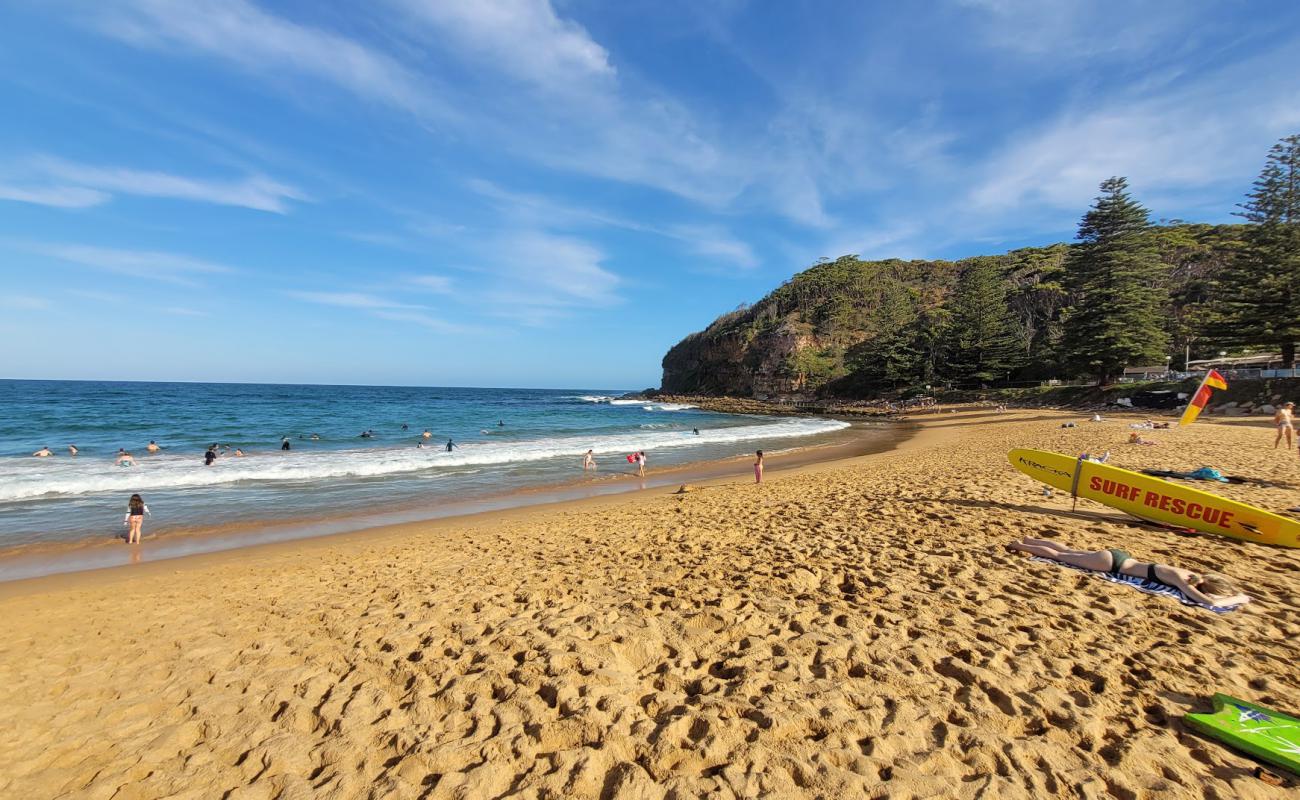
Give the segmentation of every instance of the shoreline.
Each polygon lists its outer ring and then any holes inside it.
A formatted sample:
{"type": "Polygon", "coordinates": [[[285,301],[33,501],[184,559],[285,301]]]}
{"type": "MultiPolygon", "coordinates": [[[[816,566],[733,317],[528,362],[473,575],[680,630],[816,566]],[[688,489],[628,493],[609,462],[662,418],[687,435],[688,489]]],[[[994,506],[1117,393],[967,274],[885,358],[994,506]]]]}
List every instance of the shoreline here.
{"type": "MultiPolygon", "coordinates": [[[[0,586],[60,574],[119,568],[285,542],[379,532],[390,527],[491,514],[519,508],[548,507],[595,498],[641,493],[681,483],[706,484],[751,474],[746,468],[750,454],[649,470],[641,481],[634,473],[608,469],[601,475],[488,493],[465,500],[440,503],[434,506],[412,504],[384,513],[331,515],[304,520],[262,520],[215,528],[183,528],[146,536],[138,549],[128,550],[119,536],[80,539],[76,541],[14,546],[0,551],[0,586]]],[[[915,426],[898,421],[871,431],[872,436],[857,435],[844,441],[789,448],[768,455],[768,470],[777,472],[823,462],[835,462],[894,449],[916,433],[915,426]]]]}

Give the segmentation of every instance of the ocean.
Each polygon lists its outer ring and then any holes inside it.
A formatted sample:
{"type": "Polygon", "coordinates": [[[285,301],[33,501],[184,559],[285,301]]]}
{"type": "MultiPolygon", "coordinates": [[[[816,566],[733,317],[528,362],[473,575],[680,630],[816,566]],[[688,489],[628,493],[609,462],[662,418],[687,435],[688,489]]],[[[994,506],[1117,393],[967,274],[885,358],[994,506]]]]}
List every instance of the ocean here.
{"type": "Polygon", "coordinates": [[[448,504],[506,497],[542,487],[625,483],[637,489],[626,455],[643,449],[651,470],[741,456],[761,448],[772,452],[844,440],[850,423],[830,419],[728,415],[677,404],[618,399],[619,390],[562,390],[0,380],[0,549],[110,541],[122,534],[122,517],[130,494],[141,493],[150,509],[145,536],[164,537],[173,532],[215,532],[314,519],[402,514],[409,519],[434,516],[448,504]],[[588,449],[595,450],[598,470],[584,474],[581,460],[588,449]],[[114,466],[119,447],[134,455],[136,466],[114,466]],[[211,467],[204,464],[204,451],[215,443],[221,455],[211,467]],[[41,446],[52,449],[54,457],[32,457],[41,446]],[[163,449],[154,455],[145,450],[151,439],[163,449]]]}

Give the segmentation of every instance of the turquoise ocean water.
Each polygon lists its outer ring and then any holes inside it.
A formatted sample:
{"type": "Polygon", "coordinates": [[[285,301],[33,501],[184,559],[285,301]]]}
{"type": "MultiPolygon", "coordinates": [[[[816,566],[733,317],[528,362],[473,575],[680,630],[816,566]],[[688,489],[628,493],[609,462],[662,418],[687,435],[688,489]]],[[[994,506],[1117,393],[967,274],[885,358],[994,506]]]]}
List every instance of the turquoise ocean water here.
{"type": "Polygon", "coordinates": [[[650,469],[829,442],[844,437],[847,423],[825,419],[726,415],[675,404],[617,400],[617,390],[553,390],[0,380],[0,548],[80,542],[118,537],[128,495],[141,492],[152,513],[145,527],[149,534],[382,512],[400,509],[436,511],[440,504],[577,481],[627,480],[627,453],[646,450],[650,469]],[[600,468],[593,476],[581,472],[582,453],[594,448],[600,468]],[[138,462],[132,468],[113,465],[117,449],[129,450],[138,462]],[[211,468],[204,465],[204,451],[216,443],[222,455],[211,468]],[[37,459],[30,454],[47,445],[55,456],[37,459]],[[151,439],[163,448],[157,455],[145,451],[151,439]],[[449,438],[458,446],[449,453],[444,446],[449,438]],[[77,457],[69,456],[70,443],[80,448],[77,457]]]}

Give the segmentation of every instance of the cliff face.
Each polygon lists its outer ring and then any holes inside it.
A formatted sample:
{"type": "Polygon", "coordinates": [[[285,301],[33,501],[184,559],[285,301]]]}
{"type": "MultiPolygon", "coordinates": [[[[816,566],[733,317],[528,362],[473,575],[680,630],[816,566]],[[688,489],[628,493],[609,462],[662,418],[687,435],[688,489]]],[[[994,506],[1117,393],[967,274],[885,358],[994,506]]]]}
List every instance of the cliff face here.
{"type": "MultiPolygon", "coordinates": [[[[1069,245],[1059,244],[957,261],[862,261],[851,255],[818,264],[791,278],[757,303],[722,315],[704,330],[687,336],[664,355],[661,390],[668,393],[777,399],[866,398],[898,390],[946,383],[942,363],[951,340],[951,300],[962,270],[976,261],[994,263],[1006,289],[1006,305],[1022,345],[1023,364],[1010,378],[1028,382],[1068,373],[1056,353],[1061,334],[1062,314],[1069,300],[1060,282],[1069,245]]],[[[1230,256],[1241,227],[1178,224],[1152,230],[1168,267],[1169,306],[1164,310],[1173,352],[1181,353],[1188,341],[1196,358],[1197,328],[1214,274],[1230,256]]]]}

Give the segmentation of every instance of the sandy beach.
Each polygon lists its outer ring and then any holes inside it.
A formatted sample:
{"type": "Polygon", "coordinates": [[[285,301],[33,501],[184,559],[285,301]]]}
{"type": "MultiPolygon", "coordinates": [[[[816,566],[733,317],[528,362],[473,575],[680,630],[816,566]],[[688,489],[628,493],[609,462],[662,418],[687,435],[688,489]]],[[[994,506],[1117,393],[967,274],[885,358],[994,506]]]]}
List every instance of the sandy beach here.
{"type": "Polygon", "coordinates": [[[1179,719],[1220,691],[1292,713],[1300,712],[1299,552],[1136,525],[1097,504],[1042,497],[1041,486],[1009,467],[1004,453],[1015,445],[1070,453],[1112,451],[1112,463],[1131,468],[1193,469],[1205,465],[1274,482],[1276,487],[1225,485],[1215,491],[1277,511],[1300,504],[1300,458],[1272,448],[1273,430],[1257,422],[1207,420],[1183,430],[1142,432],[1159,446],[1127,445],[1130,417],[1060,429],[1076,412],[978,410],[918,416],[919,433],[892,452],[784,470],[774,461],[761,487],[747,471],[677,496],[667,489],[416,524],[129,567],[0,585],[0,796],[114,798],[302,798],[1083,797],[1266,798],[1292,794],[1254,777],[1255,762],[1186,730],[1179,719]],[[1255,599],[1241,611],[1219,615],[1006,552],[1004,544],[1026,534],[1082,547],[1124,547],[1136,557],[1229,574],[1255,599]]]}

